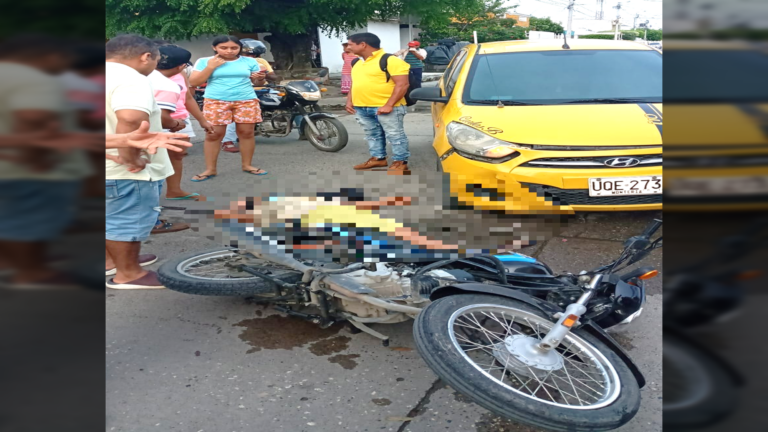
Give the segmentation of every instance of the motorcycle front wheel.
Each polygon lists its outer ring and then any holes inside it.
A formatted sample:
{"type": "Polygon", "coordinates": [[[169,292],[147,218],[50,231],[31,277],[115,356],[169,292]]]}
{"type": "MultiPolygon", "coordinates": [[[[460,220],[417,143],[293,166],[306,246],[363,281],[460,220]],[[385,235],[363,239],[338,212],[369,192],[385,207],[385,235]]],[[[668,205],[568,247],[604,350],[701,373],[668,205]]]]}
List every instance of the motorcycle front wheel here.
{"type": "Polygon", "coordinates": [[[337,152],[343,149],[348,144],[348,133],[345,127],[339,120],[332,118],[321,118],[312,121],[319,131],[325,137],[322,140],[315,134],[309,126],[306,120],[302,122],[303,130],[303,134],[313,146],[319,150],[327,152],[337,152]]]}
{"type": "Polygon", "coordinates": [[[414,339],[419,352],[429,367],[447,384],[479,405],[500,416],[531,425],[558,431],[600,431],[618,428],[632,419],[639,409],[640,391],[637,381],[621,359],[602,343],[587,333],[577,330],[570,332],[550,355],[543,357],[529,354],[531,345],[544,337],[553,324],[542,312],[525,303],[498,296],[466,294],[441,298],[432,303],[419,314],[414,325],[414,339]]]}

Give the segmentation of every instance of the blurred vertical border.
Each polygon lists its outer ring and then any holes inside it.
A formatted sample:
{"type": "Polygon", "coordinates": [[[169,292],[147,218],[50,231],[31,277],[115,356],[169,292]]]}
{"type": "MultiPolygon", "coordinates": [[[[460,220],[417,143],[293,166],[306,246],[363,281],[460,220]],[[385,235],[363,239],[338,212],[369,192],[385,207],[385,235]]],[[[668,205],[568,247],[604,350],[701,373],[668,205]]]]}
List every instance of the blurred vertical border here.
{"type": "MultiPolygon", "coordinates": [[[[104,208],[102,175],[97,169],[91,180],[93,186],[74,202],[59,204],[76,206],[75,220],[63,235],[53,241],[48,256],[39,259],[53,258],[61,269],[78,275],[76,287],[67,289],[0,290],[0,432],[45,431],[80,432],[104,430],[104,393],[105,295],[100,270],[104,248],[103,225],[104,208]]],[[[49,43],[27,47],[30,56],[74,46],[97,46],[104,43],[105,7],[103,0],[29,0],[3,3],[0,15],[0,43],[20,34],[36,33],[50,36],[49,43]]],[[[102,134],[104,129],[96,124],[91,129],[102,134]]],[[[92,160],[100,160],[103,156],[94,154],[92,160]]],[[[51,205],[52,214],[61,210],[51,205]]],[[[0,80],[10,78],[0,73],[0,80]]]]}
{"type": "Polygon", "coordinates": [[[765,358],[768,353],[759,324],[768,303],[768,154],[768,3],[748,0],[664,0],[664,172],[665,180],[664,211],[666,240],[664,256],[666,272],[664,276],[664,431],[707,431],[768,430],[766,387],[768,376],[765,358]]]}

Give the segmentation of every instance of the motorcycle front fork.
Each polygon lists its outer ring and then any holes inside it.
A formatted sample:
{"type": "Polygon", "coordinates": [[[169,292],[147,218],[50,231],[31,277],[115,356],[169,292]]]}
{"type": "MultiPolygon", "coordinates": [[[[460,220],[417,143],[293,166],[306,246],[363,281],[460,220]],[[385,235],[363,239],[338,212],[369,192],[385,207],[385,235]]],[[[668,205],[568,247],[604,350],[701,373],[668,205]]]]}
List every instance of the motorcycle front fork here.
{"type": "MultiPolygon", "coordinates": [[[[313,133],[319,140],[323,140],[324,138],[323,134],[318,130],[315,124],[311,121],[307,112],[304,107],[297,103],[296,106],[297,109],[301,115],[302,120],[307,123],[309,127],[313,133]]],[[[301,131],[298,132],[301,133],[301,131]]]]}
{"type": "Polygon", "coordinates": [[[568,305],[564,313],[559,313],[554,317],[558,318],[558,322],[554,325],[543,339],[537,344],[537,348],[543,352],[547,352],[556,348],[570,331],[574,325],[578,324],[580,317],[587,311],[586,304],[594,294],[602,278],[602,274],[597,274],[590,279],[585,291],[576,302],[568,305]]]}

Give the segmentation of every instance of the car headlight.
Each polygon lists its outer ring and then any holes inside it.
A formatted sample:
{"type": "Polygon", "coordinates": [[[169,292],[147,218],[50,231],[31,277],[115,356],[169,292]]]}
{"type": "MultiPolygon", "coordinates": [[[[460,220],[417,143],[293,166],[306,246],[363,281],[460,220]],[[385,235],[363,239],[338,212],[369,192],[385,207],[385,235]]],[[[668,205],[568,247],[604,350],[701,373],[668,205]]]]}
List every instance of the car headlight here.
{"type": "Polygon", "coordinates": [[[500,140],[471,127],[455,122],[451,122],[446,129],[447,138],[449,142],[456,150],[473,155],[494,159],[508,156],[514,153],[519,149],[529,149],[529,146],[515,144],[500,140]]]}
{"type": "Polygon", "coordinates": [[[320,100],[321,96],[321,92],[320,91],[316,91],[314,92],[300,92],[301,97],[309,101],[315,101],[320,100]]]}

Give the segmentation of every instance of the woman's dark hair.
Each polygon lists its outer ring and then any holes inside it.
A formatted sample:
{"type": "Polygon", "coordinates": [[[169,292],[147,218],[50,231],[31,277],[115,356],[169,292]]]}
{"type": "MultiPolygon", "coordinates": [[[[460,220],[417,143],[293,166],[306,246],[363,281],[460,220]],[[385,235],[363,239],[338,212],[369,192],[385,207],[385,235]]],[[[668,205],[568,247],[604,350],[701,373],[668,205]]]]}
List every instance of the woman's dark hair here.
{"type": "Polygon", "coordinates": [[[372,33],[359,33],[348,36],[348,40],[356,44],[365,43],[373,48],[379,49],[381,42],[379,37],[372,33]]]}
{"type": "Polygon", "coordinates": [[[243,45],[241,41],[236,36],[230,35],[222,35],[224,36],[219,36],[213,39],[212,46],[215,47],[220,44],[228,42],[233,42],[237,44],[241,49],[238,55],[242,52],[243,45]]]}

